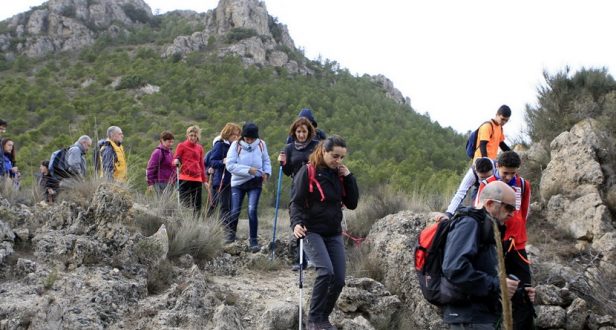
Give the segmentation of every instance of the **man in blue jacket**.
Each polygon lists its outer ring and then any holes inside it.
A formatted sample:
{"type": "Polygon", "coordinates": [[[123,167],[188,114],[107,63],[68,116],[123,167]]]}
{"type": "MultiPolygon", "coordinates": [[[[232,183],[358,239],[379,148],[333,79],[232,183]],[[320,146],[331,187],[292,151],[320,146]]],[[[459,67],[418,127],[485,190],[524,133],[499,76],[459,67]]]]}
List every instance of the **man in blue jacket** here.
{"type": "MultiPolygon", "coordinates": [[[[464,299],[456,299],[444,305],[442,310],[444,323],[450,324],[450,329],[494,329],[500,318],[501,312],[499,299],[500,295],[500,289],[497,269],[498,265],[492,221],[496,221],[499,226],[503,226],[505,222],[515,211],[515,192],[506,184],[498,180],[487,185],[479,197],[479,203],[474,211],[474,216],[465,216],[454,222],[447,237],[442,268],[444,277],[442,279],[448,287],[459,294],[464,299]]],[[[514,294],[520,281],[507,278],[508,299],[514,294]]],[[[534,300],[534,290],[528,294],[534,300]]]]}

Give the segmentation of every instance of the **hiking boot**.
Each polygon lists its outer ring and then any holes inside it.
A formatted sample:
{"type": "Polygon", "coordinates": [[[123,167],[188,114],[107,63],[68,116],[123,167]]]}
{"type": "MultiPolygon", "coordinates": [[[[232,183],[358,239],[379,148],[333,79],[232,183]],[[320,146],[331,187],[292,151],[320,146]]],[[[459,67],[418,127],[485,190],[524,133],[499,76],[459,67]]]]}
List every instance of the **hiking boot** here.
{"type": "Polygon", "coordinates": [[[257,242],[257,244],[251,244],[249,248],[249,250],[253,253],[255,253],[260,252],[261,248],[261,244],[260,246],[257,242]]]}

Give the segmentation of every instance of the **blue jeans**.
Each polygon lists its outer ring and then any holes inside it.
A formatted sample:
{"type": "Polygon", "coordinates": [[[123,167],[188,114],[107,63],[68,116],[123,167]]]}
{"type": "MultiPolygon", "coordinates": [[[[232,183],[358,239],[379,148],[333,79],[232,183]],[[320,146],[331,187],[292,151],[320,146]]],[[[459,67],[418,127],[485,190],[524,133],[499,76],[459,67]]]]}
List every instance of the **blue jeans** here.
{"type": "Polygon", "coordinates": [[[314,263],[317,275],[314,283],[310,305],[309,318],[309,322],[314,322],[318,323],[327,321],[345,284],[345,252],[342,235],[327,237],[322,236],[316,233],[308,232],[304,239],[305,247],[305,251],[311,261],[314,263]]]}
{"type": "Polygon", "coordinates": [[[236,187],[231,187],[231,210],[227,226],[233,236],[235,236],[237,229],[238,222],[243,200],[245,195],[248,194],[248,206],[249,228],[249,239],[251,245],[256,245],[257,241],[258,219],[257,215],[258,209],[258,204],[262,188],[243,189],[241,185],[236,187]]]}

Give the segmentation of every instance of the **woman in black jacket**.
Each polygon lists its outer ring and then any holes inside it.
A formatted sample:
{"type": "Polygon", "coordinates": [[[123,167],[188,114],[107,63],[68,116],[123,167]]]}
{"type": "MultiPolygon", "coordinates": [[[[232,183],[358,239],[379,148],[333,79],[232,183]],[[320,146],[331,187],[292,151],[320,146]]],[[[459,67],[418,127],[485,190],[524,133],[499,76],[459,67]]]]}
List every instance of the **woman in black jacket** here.
{"type": "Polygon", "coordinates": [[[341,163],[347,152],[346,143],[341,137],[334,135],[320,142],[310,157],[310,163],[302,166],[295,176],[290,206],[291,224],[295,237],[299,239],[304,238],[307,256],[315,265],[317,274],[313,288],[308,321],[308,329],[334,329],[329,322],[329,316],[345,283],[345,255],[341,224],[342,218],[342,205],[352,210],[357,207],[359,196],[356,180],[347,167],[341,163]]]}

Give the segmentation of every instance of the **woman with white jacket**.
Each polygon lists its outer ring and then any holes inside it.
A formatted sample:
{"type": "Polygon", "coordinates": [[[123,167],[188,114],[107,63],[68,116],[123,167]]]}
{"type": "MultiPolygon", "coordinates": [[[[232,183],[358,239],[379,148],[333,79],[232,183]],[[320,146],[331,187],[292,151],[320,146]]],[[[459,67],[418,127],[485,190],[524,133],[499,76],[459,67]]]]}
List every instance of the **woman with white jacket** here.
{"type": "Polygon", "coordinates": [[[231,181],[231,211],[227,225],[227,235],[226,239],[227,243],[235,241],[238,221],[244,196],[248,194],[249,239],[251,252],[258,252],[261,247],[258,243],[257,237],[258,223],[258,205],[263,183],[265,183],[271,174],[271,165],[265,142],[259,139],[258,128],[256,124],[248,122],[243,126],[241,137],[239,140],[232,143],[228,151],[226,159],[226,168],[232,174],[231,181]]]}

